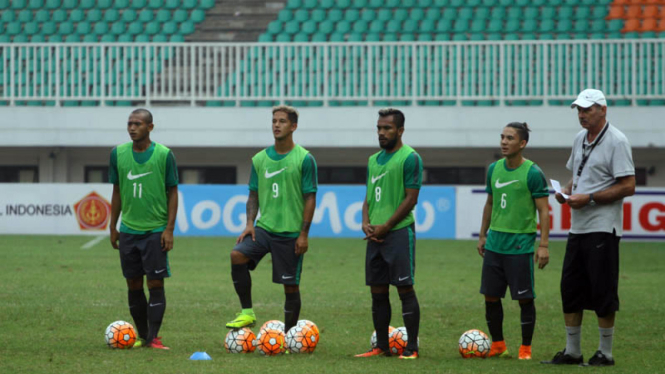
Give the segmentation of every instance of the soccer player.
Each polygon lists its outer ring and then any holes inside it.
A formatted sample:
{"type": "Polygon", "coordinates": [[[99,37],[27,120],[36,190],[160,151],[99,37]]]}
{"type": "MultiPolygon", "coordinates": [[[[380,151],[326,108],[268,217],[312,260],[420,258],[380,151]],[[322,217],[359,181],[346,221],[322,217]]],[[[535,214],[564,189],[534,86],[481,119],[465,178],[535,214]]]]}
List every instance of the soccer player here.
{"type": "Polygon", "coordinates": [[[569,198],[557,193],[556,198],[559,203],[569,205],[572,209],[572,225],[568,238],[561,279],[561,294],[567,339],[566,348],[557,353],[551,361],[543,363],[560,364],[583,364],[583,356],[581,352],[581,328],[584,309],[595,311],[598,318],[599,334],[599,348],[587,363],[594,366],[610,366],[615,364],[612,351],[615,317],[619,307],[618,289],[619,273],[619,244],[623,227],[623,199],[634,194],[636,181],[631,146],[625,135],[606,120],[607,103],[603,92],[595,89],[584,89],[570,107],[577,109],[579,122],[583,128],[575,138],[571,154],[566,167],[573,172],[573,177],[562,190],[569,198]]]}
{"type": "Polygon", "coordinates": [[[284,313],[285,333],[298,322],[301,306],[301,301],[299,288],[304,255],[308,249],[308,234],[316,206],[317,176],[317,167],[314,157],[303,147],[294,143],[293,134],[298,127],[298,113],[296,109],[288,106],[273,107],[272,128],[275,141],[274,145],[263,150],[253,157],[249,187],[249,196],[246,206],[247,224],[231,253],[231,275],[242,309],[235,319],[226,324],[227,328],[235,329],[255,325],[256,319],[252,306],[250,270],[254,270],[263,257],[268,253],[272,254],[273,270],[273,283],[284,284],[285,298],[284,313]],[[260,210],[261,216],[255,226],[254,222],[260,210]]]}
{"type": "Polygon", "coordinates": [[[115,147],[111,152],[109,172],[109,180],[113,185],[110,237],[112,247],[119,250],[122,271],[128,286],[128,300],[130,312],[134,320],[139,336],[135,347],[145,346],[153,348],[169,350],[162,343],[158,335],[165,311],[166,303],[164,291],[164,278],[170,276],[168,253],[173,247],[173,234],[178,202],[178,174],[174,155],[170,149],[161,144],[151,141],[150,134],[154,127],[152,114],[147,109],[137,109],[132,112],[127,123],[127,130],[132,141],[115,147]],[[150,296],[147,301],[144,291],[144,275],[146,279],[150,296]],[[122,219],[119,233],[116,228],[121,211],[122,219]]]}
{"type": "Polygon", "coordinates": [[[368,167],[366,198],[363,204],[363,219],[362,228],[367,241],[366,254],[366,283],[370,288],[372,299],[372,317],[377,336],[377,347],[355,357],[390,356],[388,331],[391,318],[391,307],[389,297],[389,284],[396,286],[402,305],[402,314],[408,337],[407,347],[399,358],[404,359],[418,359],[418,334],[420,318],[419,304],[413,287],[415,270],[415,222],[413,210],[417,202],[422,182],[422,160],[415,150],[402,142],[405,120],[404,114],[395,108],[380,109],[377,129],[379,144],[382,150],[369,158],[368,167]]]}
{"type": "Polygon", "coordinates": [[[534,262],[542,270],[549,261],[548,243],[549,237],[549,222],[548,187],[544,174],[534,162],[524,158],[522,154],[529,141],[529,128],[526,123],[512,122],[505,126],[502,132],[500,145],[503,158],[491,164],[488,169],[486,190],[488,194],[483,211],[482,220],[477,247],[478,252],[483,259],[480,293],[485,296],[486,319],[492,339],[492,344],[489,356],[506,358],[510,357],[503,336],[503,309],[501,299],[505,297],[506,289],[510,286],[512,300],[518,300],[521,312],[522,344],[517,357],[521,360],[531,360],[531,345],[536,319],[534,280],[534,262]],[[537,228],[536,212],[540,221],[541,237],[538,249],[534,252],[537,228]]]}

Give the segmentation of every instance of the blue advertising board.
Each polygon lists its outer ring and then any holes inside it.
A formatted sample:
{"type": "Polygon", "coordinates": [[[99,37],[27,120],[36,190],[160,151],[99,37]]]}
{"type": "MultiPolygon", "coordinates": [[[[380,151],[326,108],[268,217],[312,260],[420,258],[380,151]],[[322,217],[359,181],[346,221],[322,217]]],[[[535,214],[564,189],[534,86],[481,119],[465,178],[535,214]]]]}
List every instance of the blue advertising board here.
{"type": "MultiPolygon", "coordinates": [[[[237,236],[244,230],[246,220],[245,207],[248,194],[247,185],[180,185],[179,190],[179,206],[175,234],[182,236],[237,236]]],[[[362,205],[365,195],[365,186],[328,185],[319,187],[317,195],[317,206],[310,233],[310,237],[361,237],[362,205]]],[[[424,186],[421,191],[418,204],[415,209],[416,221],[416,232],[419,238],[454,239],[456,231],[455,224],[456,204],[455,187],[434,187],[424,186]]]]}

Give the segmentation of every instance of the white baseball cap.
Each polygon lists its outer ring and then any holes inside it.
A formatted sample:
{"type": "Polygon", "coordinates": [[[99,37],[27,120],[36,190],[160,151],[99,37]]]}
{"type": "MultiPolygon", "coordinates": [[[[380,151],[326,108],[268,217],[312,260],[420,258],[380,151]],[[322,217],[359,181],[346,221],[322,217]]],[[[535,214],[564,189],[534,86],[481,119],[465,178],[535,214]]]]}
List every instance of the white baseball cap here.
{"type": "Polygon", "coordinates": [[[588,108],[593,105],[596,104],[603,106],[607,106],[607,102],[605,97],[602,91],[595,89],[585,89],[580,93],[575,101],[571,104],[571,108],[575,108],[577,106],[584,108],[588,108]]]}

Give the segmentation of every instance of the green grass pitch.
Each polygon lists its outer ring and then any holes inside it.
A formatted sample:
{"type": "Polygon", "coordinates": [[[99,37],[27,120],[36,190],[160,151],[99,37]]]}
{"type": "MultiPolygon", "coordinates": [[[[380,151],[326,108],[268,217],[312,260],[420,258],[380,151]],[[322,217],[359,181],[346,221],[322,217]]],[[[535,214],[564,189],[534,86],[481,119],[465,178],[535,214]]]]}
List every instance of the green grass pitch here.
{"type": "MultiPolygon", "coordinates": [[[[227,354],[223,349],[224,325],[240,308],[230,277],[229,252],[235,240],[229,238],[177,238],[171,257],[172,278],[166,281],[167,310],[161,333],[165,344],[171,347],[169,352],[140,349],[124,351],[107,349],[102,335],[107,325],[116,320],[132,321],[127,308],[125,283],[120,270],[118,255],[106,239],[89,249],[80,249],[91,237],[2,236],[0,242],[0,373],[231,373],[362,372],[369,373],[411,371],[449,373],[472,372],[528,373],[533,372],[575,372],[586,369],[540,365],[539,361],[549,359],[566,344],[558,289],[565,242],[552,242],[551,262],[544,271],[536,270],[537,318],[532,361],[504,360],[462,360],[457,351],[457,340],[463,331],[474,328],[486,331],[483,297],[478,293],[481,263],[473,241],[418,240],[417,245],[416,291],[421,305],[420,361],[404,361],[393,358],[357,359],[352,355],[367,351],[372,330],[369,289],[364,285],[364,242],[359,239],[312,239],[305,259],[301,287],[303,304],[301,317],[315,322],[321,330],[321,339],[315,354],[272,357],[227,354]],[[189,361],[189,356],[196,351],[207,351],[213,361],[189,361]]],[[[623,242],[621,246],[620,305],[613,351],[618,365],[611,371],[624,373],[654,373],[662,371],[665,327],[663,320],[665,289],[662,285],[665,264],[662,243],[623,242]]],[[[283,320],[283,288],[271,282],[271,262],[268,256],[252,274],[254,308],[260,323],[270,319],[283,320]]],[[[509,350],[516,354],[521,340],[518,304],[507,298],[505,303],[504,331],[509,350]]],[[[595,314],[586,312],[583,332],[583,354],[588,358],[597,350],[598,334],[595,314]]],[[[400,303],[395,290],[391,290],[392,326],[403,326],[400,303]]]]}

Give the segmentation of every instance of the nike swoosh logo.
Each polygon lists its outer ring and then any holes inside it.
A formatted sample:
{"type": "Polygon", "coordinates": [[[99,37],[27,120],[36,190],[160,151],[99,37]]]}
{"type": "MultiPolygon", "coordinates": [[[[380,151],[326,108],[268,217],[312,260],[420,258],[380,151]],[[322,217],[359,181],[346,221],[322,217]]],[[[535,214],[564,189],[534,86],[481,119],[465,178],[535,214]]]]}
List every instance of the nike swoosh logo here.
{"type": "Polygon", "coordinates": [[[518,294],[520,294],[520,295],[525,293],[529,291],[528,290],[524,290],[520,291],[518,289],[518,294]]]}
{"type": "Polygon", "coordinates": [[[403,313],[402,316],[413,314],[415,312],[406,312],[408,313],[403,313]]]}
{"type": "Polygon", "coordinates": [[[379,174],[381,175],[374,177],[374,175],[371,179],[372,184],[373,184],[387,174],[387,171],[382,174],[379,174]]]}
{"type": "Polygon", "coordinates": [[[498,189],[499,189],[514,183],[517,182],[518,182],[518,180],[514,180],[503,183],[500,183],[499,179],[497,179],[495,183],[495,187],[498,189]]]}
{"type": "Polygon", "coordinates": [[[140,174],[136,175],[132,175],[132,171],[130,170],[127,176],[127,179],[132,180],[134,180],[142,177],[153,173],[152,171],[150,172],[140,174]]]}
{"type": "Polygon", "coordinates": [[[149,306],[152,307],[162,305],[165,303],[158,303],[154,304],[150,303],[149,306]]]}
{"type": "Polygon", "coordinates": [[[602,335],[602,336],[607,338],[608,337],[614,336],[611,334],[609,335],[602,335]]]}
{"type": "Polygon", "coordinates": [[[287,276],[283,275],[282,278],[283,279],[290,279],[294,277],[295,276],[287,276]]]}
{"type": "Polygon", "coordinates": [[[277,171],[271,173],[270,174],[266,168],[265,174],[265,178],[268,179],[273,177],[274,176],[279,174],[284,171],[287,167],[285,167],[277,171]]]}
{"type": "Polygon", "coordinates": [[[163,269],[159,270],[155,270],[155,273],[158,274],[166,270],[167,269],[163,269]]]}
{"type": "Polygon", "coordinates": [[[398,281],[402,281],[405,280],[409,278],[409,276],[405,277],[399,277],[398,281]]]}
{"type": "Polygon", "coordinates": [[[604,245],[604,243],[602,243],[595,246],[597,247],[595,248],[599,249],[603,247],[604,245]]]}

